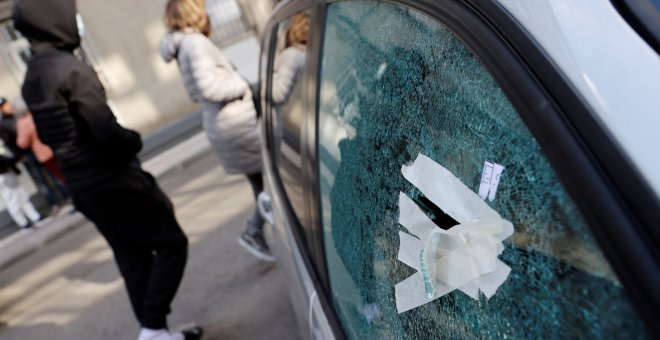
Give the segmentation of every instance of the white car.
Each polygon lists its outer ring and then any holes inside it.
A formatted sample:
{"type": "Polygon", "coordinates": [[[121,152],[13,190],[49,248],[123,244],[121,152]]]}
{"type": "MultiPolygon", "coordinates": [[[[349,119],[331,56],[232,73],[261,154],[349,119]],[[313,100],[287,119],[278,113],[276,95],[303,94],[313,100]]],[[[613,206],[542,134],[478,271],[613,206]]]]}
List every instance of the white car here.
{"type": "Polygon", "coordinates": [[[660,140],[660,4],[655,0],[366,0],[320,1],[280,2],[263,36],[260,72],[260,102],[266,190],[259,198],[260,210],[274,226],[269,242],[287,279],[303,339],[562,338],[649,338],[660,335],[660,140]]]}

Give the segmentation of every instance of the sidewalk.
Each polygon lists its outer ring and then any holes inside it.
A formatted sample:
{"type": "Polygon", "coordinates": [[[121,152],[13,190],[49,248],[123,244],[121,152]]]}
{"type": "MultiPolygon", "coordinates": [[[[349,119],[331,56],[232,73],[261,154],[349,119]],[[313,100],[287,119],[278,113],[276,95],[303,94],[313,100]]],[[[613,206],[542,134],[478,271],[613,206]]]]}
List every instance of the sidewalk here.
{"type": "MultiPolygon", "coordinates": [[[[49,242],[71,230],[82,225],[87,221],[82,214],[75,212],[71,213],[63,212],[56,217],[44,219],[34,231],[28,233],[18,230],[12,235],[0,240],[0,269],[43,247],[49,242]]],[[[182,167],[191,162],[208,151],[209,143],[202,131],[192,137],[143,163],[143,168],[157,178],[161,177],[172,171],[182,167]]]]}
{"type": "MultiPolygon", "coordinates": [[[[202,135],[172,149],[145,165],[159,177],[158,182],[175,206],[177,218],[189,241],[188,259],[185,274],[168,318],[170,326],[176,329],[194,322],[206,329],[205,339],[266,340],[295,340],[301,338],[291,304],[283,269],[278,263],[259,261],[237,243],[254,208],[253,192],[245,176],[225,173],[213,153],[208,152],[202,135]]],[[[135,339],[139,330],[110,248],[90,222],[82,222],[65,234],[46,242],[38,251],[33,251],[0,270],[0,340],[96,339],[101,340],[135,339]]],[[[274,237],[271,228],[266,227],[266,239],[274,237]]]]}

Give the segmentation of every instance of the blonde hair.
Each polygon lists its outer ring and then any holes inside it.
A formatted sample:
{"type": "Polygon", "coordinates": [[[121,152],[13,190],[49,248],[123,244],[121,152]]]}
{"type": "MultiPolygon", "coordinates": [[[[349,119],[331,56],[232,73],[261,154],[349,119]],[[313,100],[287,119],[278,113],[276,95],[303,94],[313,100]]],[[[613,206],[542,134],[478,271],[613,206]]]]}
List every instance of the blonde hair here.
{"type": "Polygon", "coordinates": [[[205,8],[205,0],[169,0],[166,5],[165,18],[165,24],[169,31],[181,31],[187,28],[191,28],[197,30],[207,36],[210,36],[211,30],[210,20],[205,8]]]}
{"type": "Polygon", "coordinates": [[[293,45],[298,44],[306,45],[307,43],[310,27],[310,20],[309,16],[305,13],[296,13],[292,18],[287,34],[286,39],[286,46],[288,47],[293,45]]]}

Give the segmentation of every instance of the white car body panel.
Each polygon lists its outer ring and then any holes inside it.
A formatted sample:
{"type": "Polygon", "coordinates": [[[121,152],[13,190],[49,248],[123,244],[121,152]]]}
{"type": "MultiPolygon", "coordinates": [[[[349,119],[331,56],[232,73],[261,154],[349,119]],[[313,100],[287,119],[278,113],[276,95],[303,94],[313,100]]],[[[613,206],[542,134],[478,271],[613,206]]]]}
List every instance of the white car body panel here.
{"type": "Polygon", "coordinates": [[[624,20],[608,0],[497,0],[526,29],[558,67],[592,109],[655,192],[656,197],[660,197],[660,114],[660,57],[624,20]]]}

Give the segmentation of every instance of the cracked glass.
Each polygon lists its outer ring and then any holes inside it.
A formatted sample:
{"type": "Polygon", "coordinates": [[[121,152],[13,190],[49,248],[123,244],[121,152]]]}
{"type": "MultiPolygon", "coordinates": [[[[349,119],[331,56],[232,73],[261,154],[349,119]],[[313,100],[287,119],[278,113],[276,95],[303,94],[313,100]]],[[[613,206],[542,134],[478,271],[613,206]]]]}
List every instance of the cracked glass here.
{"type": "Polygon", "coordinates": [[[320,82],[319,127],[319,152],[320,186],[325,249],[333,303],[343,329],[349,338],[530,338],[589,337],[645,338],[644,328],[617,277],[608,264],[581,215],[562,185],[531,134],[495,81],[481,63],[451,31],[438,22],[412,9],[375,1],[332,2],[328,8],[320,82]],[[499,258],[513,270],[493,297],[476,300],[456,291],[400,315],[396,310],[394,286],[416,272],[396,259],[399,247],[398,196],[401,191],[421,202],[415,188],[402,177],[401,166],[412,162],[420,152],[447,169],[474,192],[478,192],[485,160],[504,166],[496,196],[488,205],[514,224],[514,235],[503,242],[505,249],[499,258]]]}

